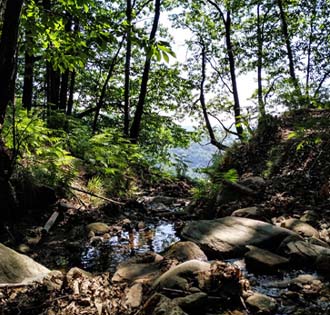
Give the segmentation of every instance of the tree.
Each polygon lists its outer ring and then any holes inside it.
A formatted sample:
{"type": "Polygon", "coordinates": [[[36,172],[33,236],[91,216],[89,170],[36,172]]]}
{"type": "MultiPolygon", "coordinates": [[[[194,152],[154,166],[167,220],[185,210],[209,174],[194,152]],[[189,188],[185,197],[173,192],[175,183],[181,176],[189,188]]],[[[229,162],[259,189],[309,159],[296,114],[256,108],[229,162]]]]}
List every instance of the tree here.
{"type": "Polygon", "coordinates": [[[137,103],[134,118],[130,130],[130,138],[133,143],[136,143],[138,140],[140,132],[141,121],[144,109],[146,95],[147,93],[147,87],[149,78],[149,74],[151,65],[152,54],[152,50],[154,43],[158,26],[160,15],[161,0],[155,0],[155,13],[153,23],[148,42],[146,49],[146,54],[144,67],[141,84],[139,98],[137,103]]]}

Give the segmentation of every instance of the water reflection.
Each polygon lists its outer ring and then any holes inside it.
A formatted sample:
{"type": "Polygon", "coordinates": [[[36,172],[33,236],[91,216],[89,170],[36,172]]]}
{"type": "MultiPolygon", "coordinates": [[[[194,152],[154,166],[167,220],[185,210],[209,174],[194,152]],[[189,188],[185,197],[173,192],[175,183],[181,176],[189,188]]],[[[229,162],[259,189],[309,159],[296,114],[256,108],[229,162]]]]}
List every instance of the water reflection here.
{"type": "Polygon", "coordinates": [[[119,263],[138,253],[144,253],[150,251],[158,253],[162,252],[173,243],[179,240],[176,234],[173,224],[161,221],[157,224],[149,224],[142,229],[127,231],[122,231],[98,244],[90,244],[86,245],[81,257],[81,267],[87,270],[99,272],[107,271],[114,272],[119,263]]]}

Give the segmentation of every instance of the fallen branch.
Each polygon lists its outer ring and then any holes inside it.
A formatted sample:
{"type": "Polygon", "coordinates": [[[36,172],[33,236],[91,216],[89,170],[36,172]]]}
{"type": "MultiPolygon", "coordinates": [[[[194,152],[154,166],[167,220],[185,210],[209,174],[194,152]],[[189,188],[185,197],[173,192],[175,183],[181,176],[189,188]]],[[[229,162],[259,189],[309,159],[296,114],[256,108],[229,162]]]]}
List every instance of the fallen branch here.
{"type": "Polygon", "coordinates": [[[125,203],[119,202],[112,199],[107,198],[90,192],[81,189],[73,186],[69,186],[69,188],[77,191],[91,196],[94,197],[107,201],[110,203],[112,203],[120,205],[125,205],[125,203]]]}

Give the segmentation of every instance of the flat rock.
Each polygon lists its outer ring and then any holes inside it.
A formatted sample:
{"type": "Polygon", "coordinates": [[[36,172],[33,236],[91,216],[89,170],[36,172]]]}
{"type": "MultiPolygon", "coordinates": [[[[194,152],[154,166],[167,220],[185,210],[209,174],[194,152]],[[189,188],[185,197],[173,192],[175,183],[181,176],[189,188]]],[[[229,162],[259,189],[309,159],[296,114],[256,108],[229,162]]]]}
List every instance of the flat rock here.
{"type": "Polygon", "coordinates": [[[107,224],[100,222],[93,222],[95,223],[88,224],[87,227],[88,232],[92,232],[96,234],[103,234],[108,233],[110,228],[107,224]]]}
{"type": "Polygon", "coordinates": [[[275,299],[259,293],[255,293],[246,299],[246,304],[259,313],[266,314],[271,314],[275,312],[277,308],[277,303],[275,299]]]}
{"type": "Polygon", "coordinates": [[[160,273],[160,268],[158,263],[135,263],[128,262],[120,264],[117,268],[117,270],[112,278],[112,281],[117,282],[125,281],[130,282],[138,281],[143,282],[150,282],[154,280],[160,273]]]}
{"type": "Polygon", "coordinates": [[[255,219],[261,219],[262,217],[262,211],[257,207],[247,207],[249,208],[244,208],[235,210],[231,215],[232,216],[237,217],[241,217],[255,219]]]}
{"type": "Polygon", "coordinates": [[[13,250],[0,243],[0,285],[11,284],[17,283],[26,284],[30,283],[34,281],[41,280],[49,274],[50,270],[35,261],[26,255],[20,254],[13,250]]]}
{"type": "Polygon", "coordinates": [[[247,269],[254,272],[259,273],[276,273],[280,269],[286,267],[290,261],[288,259],[278,255],[266,250],[258,248],[254,246],[248,246],[249,250],[245,255],[245,260],[247,269]]]}
{"type": "Polygon", "coordinates": [[[291,230],[303,236],[304,237],[310,237],[319,238],[319,234],[317,230],[309,224],[298,219],[292,218],[288,219],[286,219],[280,223],[280,226],[291,230]]]}
{"type": "Polygon", "coordinates": [[[262,248],[271,249],[278,247],[278,246],[284,238],[295,233],[287,229],[275,226],[271,224],[260,221],[247,218],[231,217],[232,216],[213,220],[207,220],[193,221],[186,224],[181,233],[182,238],[194,242],[209,256],[217,258],[228,258],[238,256],[246,252],[246,245],[254,245],[262,248]]]}
{"type": "Polygon", "coordinates": [[[291,258],[291,260],[299,264],[310,263],[314,263],[318,257],[322,255],[329,256],[330,256],[330,249],[320,246],[305,242],[306,241],[297,241],[295,242],[290,242],[285,245],[282,249],[285,253],[287,255],[291,258]]]}
{"type": "Polygon", "coordinates": [[[178,242],[172,245],[163,255],[166,258],[176,259],[181,262],[184,262],[189,260],[193,260],[208,261],[207,257],[203,251],[199,248],[199,246],[192,242],[188,241],[184,242],[178,242]]]}

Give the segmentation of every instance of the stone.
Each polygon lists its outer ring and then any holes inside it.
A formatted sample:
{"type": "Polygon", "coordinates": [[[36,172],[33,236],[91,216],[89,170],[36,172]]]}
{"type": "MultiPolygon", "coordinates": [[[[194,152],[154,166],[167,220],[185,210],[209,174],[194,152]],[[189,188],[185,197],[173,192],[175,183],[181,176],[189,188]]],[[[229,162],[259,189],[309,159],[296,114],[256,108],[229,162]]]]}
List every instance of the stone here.
{"type": "Polygon", "coordinates": [[[158,263],[142,263],[124,262],[117,267],[117,270],[113,276],[112,279],[113,282],[123,282],[121,281],[133,282],[139,280],[140,282],[144,282],[148,283],[153,281],[160,273],[160,268],[158,263]]]}
{"type": "Polygon", "coordinates": [[[258,248],[254,246],[248,246],[249,250],[245,255],[245,260],[247,269],[256,273],[275,273],[279,271],[279,269],[284,268],[290,263],[288,259],[278,255],[266,250],[258,248]]]}
{"type": "Polygon", "coordinates": [[[312,226],[316,226],[318,224],[319,220],[319,216],[316,212],[311,210],[308,210],[304,212],[304,213],[300,218],[301,221],[312,225],[312,226]]]}
{"type": "Polygon", "coordinates": [[[152,286],[155,289],[161,289],[165,287],[174,289],[187,290],[189,289],[189,284],[186,278],[187,276],[191,276],[196,275],[197,277],[197,273],[200,272],[206,271],[210,269],[210,264],[206,262],[198,261],[200,260],[190,260],[174,267],[166,272],[156,279],[152,286]]]}
{"type": "Polygon", "coordinates": [[[315,265],[316,270],[321,274],[327,277],[330,277],[330,255],[322,254],[316,258],[315,265]]]}
{"type": "Polygon", "coordinates": [[[145,304],[144,313],[144,314],[157,315],[187,315],[178,305],[169,298],[161,294],[157,293],[155,293],[155,294],[151,296],[145,304]]]}
{"type": "Polygon", "coordinates": [[[262,212],[259,208],[255,207],[247,207],[249,208],[244,208],[233,211],[234,212],[230,215],[232,216],[237,217],[242,217],[254,219],[261,219],[262,217],[262,212]]]}
{"type": "Polygon", "coordinates": [[[248,177],[239,181],[239,184],[243,185],[247,187],[256,191],[260,191],[261,190],[266,186],[266,182],[262,177],[258,176],[251,176],[249,177],[248,177]]]}
{"type": "Polygon", "coordinates": [[[232,216],[213,220],[203,220],[188,222],[183,228],[181,234],[183,239],[191,241],[195,243],[206,253],[209,258],[231,258],[239,256],[246,252],[246,245],[254,245],[262,248],[273,249],[277,247],[281,243],[283,239],[290,235],[294,235],[295,233],[287,229],[275,226],[271,224],[256,220],[246,218],[230,217],[232,216]]]}
{"type": "Polygon", "coordinates": [[[44,278],[43,283],[47,287],[48,291],[60,291],[63,285],[64,280],[64,276],[62,272],[58,270],[53,270],[44,278]]]}
{"type": "Polygon", "coordinates": [[[0,285],[17,283],[26,284],[32,283],[34,281],[40,281],[47,276],[50,270],[35,261],[31,258],[26,255],[20,254],[6,246],[0,243],[0,285]]]}
{"type": "Polygon", "coordinates": [[[88,224],[87,227],[88,232],[92,232],[96,234],[97,235],[102,235],[109,232],[110,228],[107,224],[100,222],[93,222],[95,223],[88,224]]]}
{"type": "Polygon", "coordinates": [[[281,248],[285,253],[287,255],[290,257],[290,260],[300,265],[302,264],[309,263],[314,263],[318,256],[325,255],[329,255],[330,257],[330,249],[320,246],[312,244],[307,242],[301,241],[297,241],[295,242],[290,242],[285,245],[286,246],[281,248]]]}
{"type": "Polygon", "coordinates": [[[143,287],[141,283],[135,283],[132,287],[131,286],[126,294],[126,301],[125,301],[127,306],[132,308],[136,308],[140,306],[142,302],[143,298],[143,287]]]}
{"type": "Polygon", "coordinates": [[[208,261],[207,257],[203,251],[194,243],[189,241],[185,241],[187,242],[178,242],[174,244],[168,249],[166,251],[163,255],[166,258],[176,259],[181,262],[184,262],[189,260],[193,260],[208,261]]]}
{"type": "Polygon", "coordinates": [[[208,296],[206,293],[202,292],[198,292],[198,293],[191,294],[184,297],[180,297],[173,299],[174,304],[175,303],[179,306],[186,312],[190,314],[202,314],[204,306],[207,304],[208,296]]]}
{"type": "Polygon", "coordinates": [[[41,281],[51,271],[31,258],[25,255],[20,254],[8,247],[0,243],[0,285],[8,283],[15,283],[28,284],[34,281],[41,281]]]}
{"type": "Polygon", "coordinates": [[[291,230],[304,237],[310,237],[319,238],[319,234],[317,230],[313,227],[307,223],[295,218],[289,218],[291,219],[286,219],[280,223],[280,226],[291,230]]]}
{"type": "Polygon", "coordinates": [[[254,293],[254,294],[247,298],[246,300],[246,304],[259,313],[259,312],[263,314],[271,314],[275,312],[277,308],[277,303],[275,299],[263,294],[258,293],[254,293]]]}

